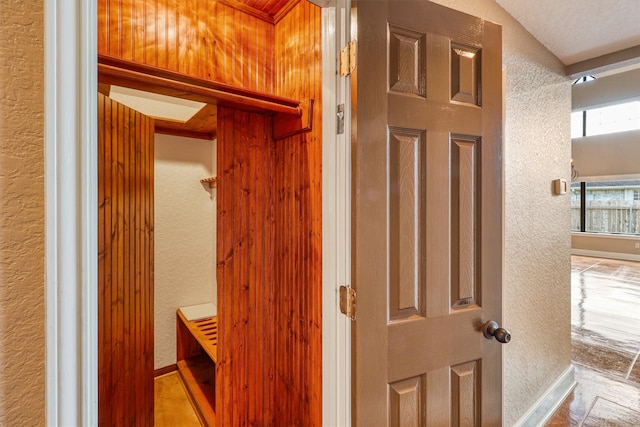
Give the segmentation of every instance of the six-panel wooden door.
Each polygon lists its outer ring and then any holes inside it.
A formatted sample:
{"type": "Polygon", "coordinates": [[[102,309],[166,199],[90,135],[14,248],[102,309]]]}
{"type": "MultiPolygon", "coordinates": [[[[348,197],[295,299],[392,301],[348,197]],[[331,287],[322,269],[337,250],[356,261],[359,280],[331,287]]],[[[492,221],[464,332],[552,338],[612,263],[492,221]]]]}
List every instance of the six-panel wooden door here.
{"type": "Polygon", "coordinates": [[[500,426],[502,417],[502,372],[501,343],[484,338],[482,326],[487,320],[501,321],[502,259],[502,123],[501,28],[495,24],[425,1],[357,0],[357,67],[353,86],[355,163],[354,168],[354,283],[357,293],[357,319],[354,325],[354,426],[500,426]]]}

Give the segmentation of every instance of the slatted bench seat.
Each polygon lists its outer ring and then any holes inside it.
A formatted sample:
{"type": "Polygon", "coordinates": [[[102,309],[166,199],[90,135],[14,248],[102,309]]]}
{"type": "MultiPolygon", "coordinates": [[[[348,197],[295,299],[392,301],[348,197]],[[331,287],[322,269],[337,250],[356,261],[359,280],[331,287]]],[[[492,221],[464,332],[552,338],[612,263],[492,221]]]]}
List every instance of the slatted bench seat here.
{"type": "Polygon", "coordinates": [[[217,358],[218,325],[215,307],[212,303],[194,306],[184,307],[177,310],[177,367],[195,406],[198,410],[201,421],[208,426],[215,426],[215,365],[217,358]]]}

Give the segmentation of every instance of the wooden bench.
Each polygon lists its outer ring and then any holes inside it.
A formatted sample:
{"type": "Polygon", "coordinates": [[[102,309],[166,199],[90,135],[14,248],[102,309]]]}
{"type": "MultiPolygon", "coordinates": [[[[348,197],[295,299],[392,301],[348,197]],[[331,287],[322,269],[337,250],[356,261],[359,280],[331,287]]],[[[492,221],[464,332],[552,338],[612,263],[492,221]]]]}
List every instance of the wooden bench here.
{"type": "Polygon", "coordinates": [[[217,346],[218,330],[217,317],[213,315],[209,316],[206,312],[208,307],[201,306],[183,307],[177,310],[177,362],[178,370],[203,423],[208,426],[215,427],[215,364],[217,360],[217,346]],[[194,307],[205,315],[189,321],[190,309],[194,307]]]}

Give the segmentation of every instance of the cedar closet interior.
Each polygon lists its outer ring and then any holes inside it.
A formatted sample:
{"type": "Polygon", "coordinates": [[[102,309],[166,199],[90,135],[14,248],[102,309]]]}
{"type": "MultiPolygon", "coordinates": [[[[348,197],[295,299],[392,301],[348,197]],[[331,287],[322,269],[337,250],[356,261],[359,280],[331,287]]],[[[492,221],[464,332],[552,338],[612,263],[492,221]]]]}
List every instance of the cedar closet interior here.
{"type": "Polygon", "coordinates": [[[98,65],[99,275],[98,392],[100,425],[153,425],[153,374],[178,367],[206,425],[321,425],[321,33],[321,9],[305,0],[98,0],[98,65]],[[186,121],[148,116],[109,98],[129,88],[201,102],[202,108],[186,121]],[[181,312],[180,307],[211,303],[203,313],[181,312]]]}

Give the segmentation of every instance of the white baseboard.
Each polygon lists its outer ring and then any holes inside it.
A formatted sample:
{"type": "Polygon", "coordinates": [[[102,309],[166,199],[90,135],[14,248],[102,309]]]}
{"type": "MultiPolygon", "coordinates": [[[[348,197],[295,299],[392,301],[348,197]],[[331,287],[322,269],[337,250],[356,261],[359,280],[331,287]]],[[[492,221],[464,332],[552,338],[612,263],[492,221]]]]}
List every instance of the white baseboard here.
{"type": "Polygon", "coordinates": [[[614,259],[632,261],[640,261],[640,255],[631,254],[627,253],[621,253],[600,251],[581,249],[572,249],[572,254],[574,255],[594,257],[601,258],[614,259]]]}
{"type": "Polygon", "coordinates": [[[576,384],[574,376],[575,369],[572,365],[566,369],[533,406],[515,423],[514,427],[540,427],[546,424],[558,408],[564,401],[574,388],[576,384]]]}

